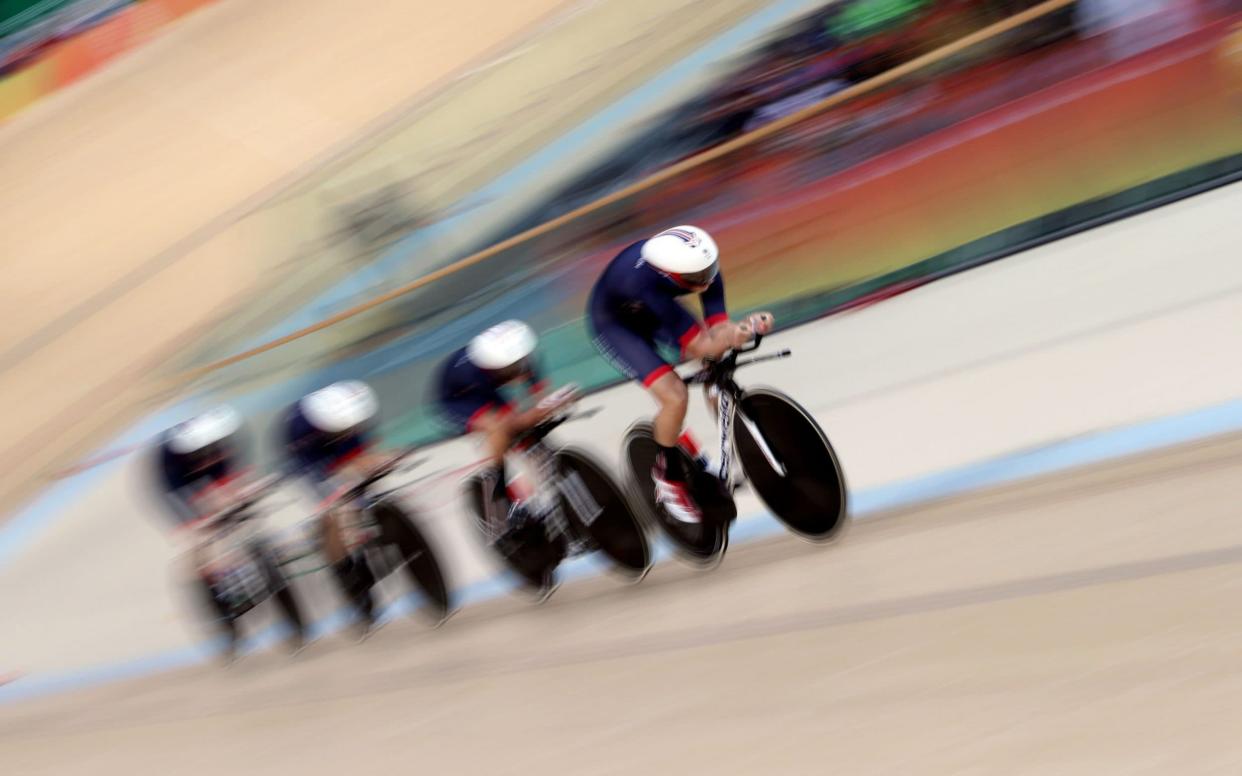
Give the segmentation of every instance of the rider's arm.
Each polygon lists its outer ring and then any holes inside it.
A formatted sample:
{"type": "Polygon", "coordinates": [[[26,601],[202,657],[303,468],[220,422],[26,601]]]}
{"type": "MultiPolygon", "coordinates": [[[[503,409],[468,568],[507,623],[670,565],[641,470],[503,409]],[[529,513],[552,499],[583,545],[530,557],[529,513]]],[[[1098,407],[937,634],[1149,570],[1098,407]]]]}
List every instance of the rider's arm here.
{"type": "Polygon", "coordinates": [[[184,498],[200,516],[204,516],[222,512],[230,507],[234,503],[236,491],[235,480],[230,479],[220,480],[212,480],[206,477],[202,477],[180,490],[184,498]]]}
{"type": "Polygon", "coordinates": [[[376,470],[390,463],[390,455],[382,451],[376,450],[369,450],[350,457],[332,470],[334,474],[345,474],[354,479],[362,479],[367,477],[376,470]]]}
{"type": "Polygon", "coordinates": [[[332,475],[344,473],[353,478],[361,479],[367,477],[374,471],[390,462],[390,454],[376,447],[372,433],[368,430],[360,430],[354,432],[347,438],[338,442],[339,448],[334,451],[334,459],[327,468],[332,475]]]}
{"type": "Polygon", "coordinates": [[[221,511],[230,507],[237,498],[246,472],[236,451],[231,448],[226,448],[224,454],[205,468],[199,471],[190,485],[194,492],[190,501],[203,513],[221,511]]]}
{"type": "Polygon", "coordinates": [[[703,324],[698,320],[684,307],[673,298],[657,291],[652,291],[643,295],[641,301],[661,322],[661,326],[666,336],[675,339],[683,355],[693,358],[705,357],[698,350],[707,331],[703,324]]]}
{"type": "Polygon", "coordinates": [[[471,423],[471,430],[482,435],[485,448],[490,458],[500,461],[515,439],[523,432],[537,425],[551,415],[551,411],[546,408],[542,409],[537,405],[525,411],[514,410],[511,406],[502,404],[477,416],[471,423]]]}
{"type": "Polygon", "coordinates": [[[774,321],[771,313],[763,312],[750,314],[742,324],[730,321],[726,308],[723,276],[718,274],[709,287],[701,295],[705,316],[705,322],[714,341],[699,343],[700,353],[693,353],[691,348],[685,349],[688,355],[701,358],[717,358],[729,349],[746,344],[755,333],[764,334],[771,331],[774,321]]]}
{"type": "MultiPolygon", "coordinates": [[[[666,331],[677,336],[677,341],[683,355],[692,358],[717,358],[728,350],[745,343],[750,337],[740,335],[738,326],[726,320],[708,328],[692,316],[688,310],[671,297],[658,293],[648,293],[641,301],[661,320],[666,331]]],[[[720,301],[723,302],[723,284],[720,288],[720,301]]]]}
{"type": "Polygon", "coordinates": [[[538,396],[546,392],[550,386],[544,377],[537,359],[533,353],[527,360],[529,370],[522,378],[529,396],[534,397],[538,396]]]}
{"type": "Polygon", "coordinates": [[[554,413],[554,408],[541,406],[537,404],[524,410],[514,410],[491,413],[496,418],[495,422],[511,437],[530,429],[549,418],[554,413]]]}
{"type": "Polygon", "coordinates": [[[729,321],[726,304],[723,277],[719,272],[710,285],[700,296],[704,312],[704,322],[709,329],[729,321]]]}
{"type": "Polygon", "coordinates": [[[702,330],[698,335],[685,346],[683,352],[691,358],[706,359],[718,359],[726,352],[746,344],[752,337],[749,329],[729,321],[723,321],[709,329],[702,330]]]}

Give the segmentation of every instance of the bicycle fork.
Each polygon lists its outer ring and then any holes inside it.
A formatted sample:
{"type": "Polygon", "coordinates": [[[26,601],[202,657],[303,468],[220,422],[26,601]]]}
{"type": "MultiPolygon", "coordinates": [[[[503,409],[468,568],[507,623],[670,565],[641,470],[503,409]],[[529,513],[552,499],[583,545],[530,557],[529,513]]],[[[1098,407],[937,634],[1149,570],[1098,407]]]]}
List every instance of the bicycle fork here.
{"type": "Polygon", "coordinates": [[[722,390],[718,392],[720,441],[721,451],[719,471],[719,478],[731,489],[733,485],[731,458],[731,441],[733,424],[735,417],[740,421],[756,444],[771,468],[782,477],[787,476],[787,469],[777,457],[767,442],[758,426],[737,406],[733,392],[722,390]]]}

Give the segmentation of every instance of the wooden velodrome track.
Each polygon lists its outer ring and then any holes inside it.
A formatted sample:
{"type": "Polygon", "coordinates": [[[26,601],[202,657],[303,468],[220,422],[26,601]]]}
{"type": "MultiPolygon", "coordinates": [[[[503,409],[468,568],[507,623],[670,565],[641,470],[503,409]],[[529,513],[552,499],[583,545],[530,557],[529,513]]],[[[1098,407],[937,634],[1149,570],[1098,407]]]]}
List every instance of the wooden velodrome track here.
{"type": "Polygon", "coordinates": [[[733,550],[723,567],[705,575],[677,565],[661,565],[637,588],[605,578],[572,584],[539,609],[511,599],[467,610],[437,632],[408,620],[390,625],[361,646],[327,639],[291,662],[275,655],[251,657],[229,670],[205,668],[0,709],[0,759],[12,773],[333,773],[400,768],[442,773],[753,773],[948,774],[1238,773],[1242,760],[1235,713],[1242,698],[1242,638],[1236,615],[1242,588],[1242,438],[1230,437],[1060,477],[963,498],[862,523],[835,547],[814,547],[784,536],[733,550]]]}
{"type": "MultiPolygon", "coordinates": [[[[135,770],[338,773],[343,770],[412,767],[444,772],[551,773],[1237,773],[1242,759],[1233,712],[1242,698],[1242,645],[1235,614],[1242,589],[1242,437],[1199,429],[1191,443],[868,516],[832,545],[819,548],[782,534],[734,546],[722,567],[707,574],[664,562],[636,587],[601,577],[571,581],[541,608],[513,595],[469,606],[436,632],[414,619],[398,619],[361,646],[329,634],[291,661],[275,653],[252,654],[229,670],[206,666],[0,706],[0,760],[16,773],[101,774],[135,770]]],[[[1242,396],[1242,364],[1219,356],[1242,347],[1242,270],[1234,260],[1242,232],[1232,220],[1242,189],[1235,185],[933,284],[866,310],[782,333],[774,344],[793,347],[796,358],[755,369],[745,379],[783,386],[807,404],[835,438],[856,493],[1022,453],[1231,402],[1242,396]]],[[[0,572],[0,606],[17,623],[4,648],[24,665],[95,659],[169,643],[166,564],[138,491],[122,476],[88,494],[64,521],[0,572]]],[[[482,571],[458,504],[445,502],[427,516],[457,582],[468,584],[482,571]]],[[[647,407],[641,392],[628,386],[594,398],[608,409],[596,425],[564,431],[608,457],[627,421],[647,407]]],[[[470,453],[456,442],[442,453],[449,464],[470,453]]],[[[747,495],[742,514],[752,516],[758,505],[747,495]]]]}
{"type": "MultiPolygon", "coordinates": [[[[1242,699],[1236,606],[1242,546],[1238,514],[1242,437],[1221,437],[882,515],[860,522],[836,545],[815,548],[783,535],[734,547],[722,568],[707,574],[663,563],[638,587],[600,578],[572,582],[542,608],[508,597],[467,608],[437,632],[400,619],[360,646],[329,635],[292,662],[269,653],[248,657],[227,672],[208,666],[0,707],[0,760],[6,772],[34,774],[141,772],[335,773],[388,767],[444,772],[549,773],[1238,773],[1242,761],[1234,713],[1242,699]]],[[[1106,428],[1202,408],[1242,396],[1242,363],[1226,356],[1242,348],[1242,235],[1234,219],[1242,194],[1238,186],[936,284],[861,313],[783,334],[803,357],[753,375],[791,390],[829,426],[856,486],[863,489],[1106,428]]],[[[86,495],[80,509],[0,574],[0,609],[12,624],[0,654],[20,666],[160,642],[180,626],[148,616],[165,584],[160,543],[127,474],[86,495]]],[[[572,432],[612,450],[621,427],[644,407],[641,395],[624,389],[611,398],[606,427],[572,432]]],[[[59,347],[117,347],[126,330],[109,319],[59,347]]],[[[32,287],[5,292],[34,303],[56,278],[35,273],[32,287]]]]}

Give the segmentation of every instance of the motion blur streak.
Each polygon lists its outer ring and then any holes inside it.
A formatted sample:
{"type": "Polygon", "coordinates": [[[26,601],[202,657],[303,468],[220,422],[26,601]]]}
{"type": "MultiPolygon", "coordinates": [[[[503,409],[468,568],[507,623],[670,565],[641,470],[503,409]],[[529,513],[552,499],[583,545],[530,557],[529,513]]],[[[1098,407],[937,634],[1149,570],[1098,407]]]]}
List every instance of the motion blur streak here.
{"type": "MultiPolygon", "coordinates": [[[[499,5],[220,0],[0,127],[5,265],[0,499],[35,492],[47,467],[73,472],[0,532],[0,760],[10,773],[335,773],[403,768],[455,773],[1235,773],[1242,763],[1234,713],[1242,698],[1242,639],[1234,622],[1242,539],[1242,261],[1242,0],[517,0],[499,5]],[[676,304],[692,273],[719,271],[699,307],[676,304]],[[710,361],[671,369],[652,336],[710,361]],[[125,427],[129,431],[84,461],[73,458],[125,427]],[[682,224],[659,251],[640,241],[682,224]]],[[[145,36],[119,22],[169,5],[155,0],[0,2],[0,111],[42,92],[55,51],[78,50],[83,73],[145,36]]]]}

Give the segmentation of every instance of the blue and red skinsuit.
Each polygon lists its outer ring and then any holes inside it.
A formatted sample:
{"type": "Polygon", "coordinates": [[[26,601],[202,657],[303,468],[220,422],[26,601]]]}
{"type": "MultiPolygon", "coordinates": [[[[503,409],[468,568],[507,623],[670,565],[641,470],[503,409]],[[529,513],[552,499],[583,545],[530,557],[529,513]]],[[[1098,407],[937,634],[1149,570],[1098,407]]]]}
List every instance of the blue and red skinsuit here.
{"type": "Polygon", "coordinates": [[[169,445],[169,436],[165,434],[158,445],[156,452],[157,476],[167,503],[180,524],[188,523],[200,518],[200,511],[194,502],[199,495],[214,487],[225,485],[241,474],[240,455],[234,440],[224,440],[217,443],[212,461],[205,466],[200,464],[201,453],[182,454],[172,451],[169,445]]]}
{"type": "Polygon", "coordinates": [[[335,434],[323,431],[313,426],[306,417],[299,402],[294,404],[286,411],[281,424],[283,445],[290,465],[309,482],[321,496],[326,498],[333,489],[330,481],[345,465],[361,456],[372,447],[374,441],[369,429],[361,428],[341,434],[335,434]]]}
{"type": "Polygon", "coordinates": [[[704,322],[700,322],[675,299],[691,293],[663,272],[642,260],[641,253],[645,239],[628,246],[611,261],[592,290],[587,307],[587,315],[597,349],[623,374],[648,386],[672,368],[657,351],[658,342],[677,348],[683,355],[688,344],[706,328],[727,320],[723,278],[719,273],[700,297],[704,313],[704,322]]]}
{"type": "Polygon", "coordinates": [[[501,393],[502,386],[514,382],[525,383],[530,394],[535,394],[543,390],[545,385],[532,358],[528,358],[526,370],[511,379],[503,380],[474,364],[469,358],[466,348],[461,348],[448,355],[437,374],[435,387],[438,407],[447,422],[460,433],[473,431],[478,420],[492,410],[507,413],[515,409],[511,402],[501,393]]]}

